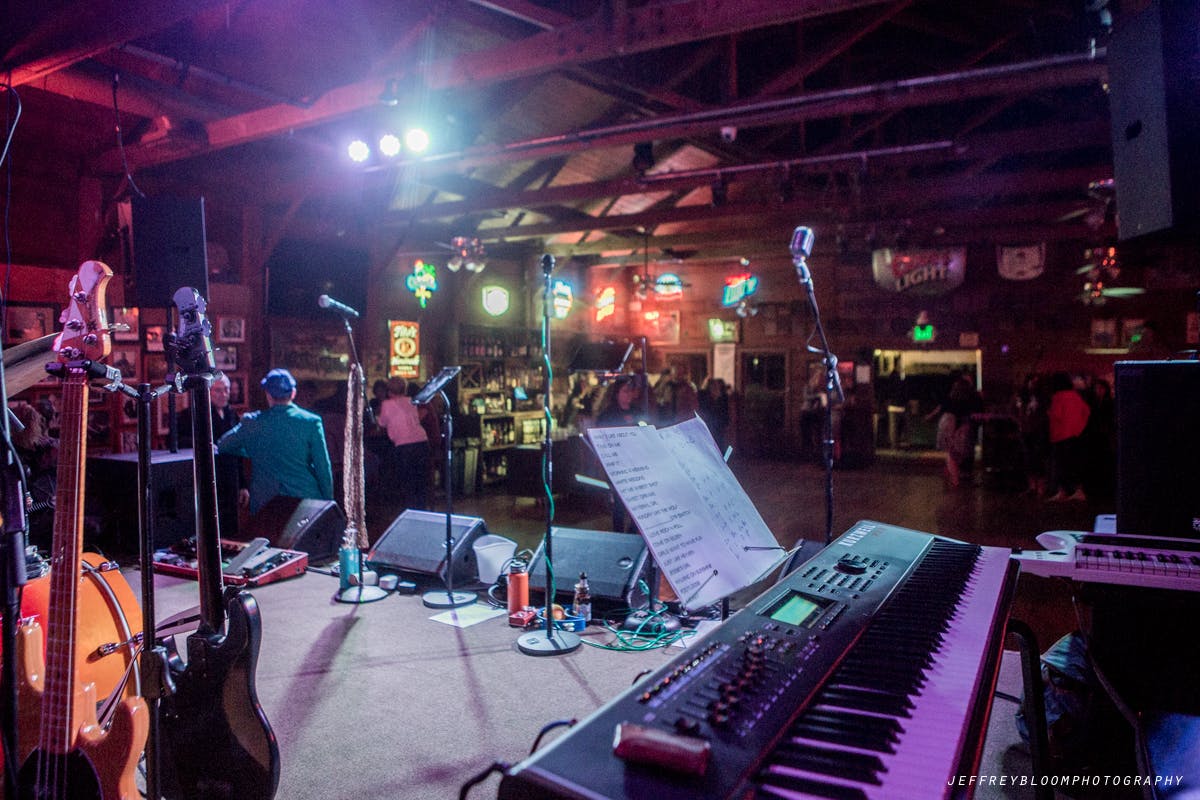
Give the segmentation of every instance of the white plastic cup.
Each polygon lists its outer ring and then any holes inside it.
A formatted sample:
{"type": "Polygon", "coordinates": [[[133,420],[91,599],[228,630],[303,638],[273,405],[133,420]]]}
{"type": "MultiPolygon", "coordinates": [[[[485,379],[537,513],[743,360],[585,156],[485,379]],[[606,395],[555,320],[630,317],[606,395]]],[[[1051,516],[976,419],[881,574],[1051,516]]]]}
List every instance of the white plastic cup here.
{"type": "Polygon", "coordinates": [[[516,548],[516,542],[505,537],[491,534],[486,534],[477,538],[473,545],[478,568],[478,577],[480,582],[489,585],[495,583],[506,566],[515,554],[516,548]]]}

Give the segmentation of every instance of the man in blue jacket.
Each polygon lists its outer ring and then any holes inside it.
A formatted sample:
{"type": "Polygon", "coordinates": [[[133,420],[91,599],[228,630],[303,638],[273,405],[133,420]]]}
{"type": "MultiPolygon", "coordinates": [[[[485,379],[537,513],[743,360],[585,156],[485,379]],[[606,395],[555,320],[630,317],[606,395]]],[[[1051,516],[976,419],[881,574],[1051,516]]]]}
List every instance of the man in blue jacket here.
{"type": "Polygon", "coordinates": [[[279,495],[292,497],[333,500],[333,477],[321,417],[295,405],[296,381],[287,369],[273,369],[260,381],[267,395],[269,406],[265,411],[245,413],[240,423],[223,435],[218,442],[218,453],[245,457],[251,460],[250,511],[255,514],[270,498],[279,495]]]}

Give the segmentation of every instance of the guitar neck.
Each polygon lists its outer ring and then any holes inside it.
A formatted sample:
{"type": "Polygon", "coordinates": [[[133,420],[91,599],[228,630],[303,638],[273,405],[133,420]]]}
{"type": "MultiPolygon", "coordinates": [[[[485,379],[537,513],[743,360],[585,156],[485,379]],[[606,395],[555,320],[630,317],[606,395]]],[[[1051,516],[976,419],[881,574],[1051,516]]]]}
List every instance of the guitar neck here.
{"type": "Polygon", "coordinates": [[[82,709],[76,708],[75,690],[77,685],[76,639],[77,596],[82,555],[82,531],[85,473],[88,394],[87,376],[83,369],[70,367],[63,374],[60,444],[51,564],[50,605],[46,647],[47,661],[39,746],[50,753],[66,753],[71,750],[75,734],[82,722],[82,709]]]}
{"type": "Polygon", "coordinates": [[[200,591],[201,630],[210,633],[223,633],[225,621],[225,608],[222,601],[223,585],[216,485],[216,479],[209,375],[190,377],[194,384],[190,387],[196,508],[196,543],[198,580],[200,591]]]}

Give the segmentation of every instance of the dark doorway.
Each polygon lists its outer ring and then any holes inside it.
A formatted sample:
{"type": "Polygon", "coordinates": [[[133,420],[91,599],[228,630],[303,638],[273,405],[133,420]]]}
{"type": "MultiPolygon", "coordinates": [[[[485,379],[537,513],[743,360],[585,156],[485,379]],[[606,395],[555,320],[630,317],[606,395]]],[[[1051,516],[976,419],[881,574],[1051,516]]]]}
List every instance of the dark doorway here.
{"type": "Polygon", "coordinates": [[[788,437],[782,434],[787,430],[786,421],[787,358],[785,353],[743,352],[740,359],[740,411],[738,415],[738,441],[743,455],[754,457],[784,457],[791,451],[788,437]]]}

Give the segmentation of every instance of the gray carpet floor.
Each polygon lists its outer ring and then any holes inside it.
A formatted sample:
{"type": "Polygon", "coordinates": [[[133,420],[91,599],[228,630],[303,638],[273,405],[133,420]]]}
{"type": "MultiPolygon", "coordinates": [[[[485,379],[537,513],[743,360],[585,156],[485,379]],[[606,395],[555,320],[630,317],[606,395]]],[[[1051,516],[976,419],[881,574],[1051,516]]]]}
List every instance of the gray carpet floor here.
{"type": "MultiPolygon", "coordinates": [[[[457,797],[462,784],[496,762],[516,762],[526,755],[542,727],[556,720],[583,717],[628,687],[641,674],[668,662],[679,650],[617,653],[586,646],[567,656],[536,658],[519,653],[516,633],[501,617],[462,629],[430,621],[434,613],[413,596],[392,596],[371,604],[349,605],[333,602],[337,579],[312,572],[302,577],[252,590],[263,614],[263,646],[256,678],[260,699],[279,740],[282,757],[281,800],[384,798],[444,800],[457,797]]],[[[1102,507],[1043,503],[1036,498],[974,485],[951,490],[943,485],[938,459],[881,461],[869,469],[838,471],[835,536],[859,519],[874,519],[982,544],[1035,546],[1032,538],[1042,530],[1084,528],[1102,507]]],[[[824,525],[821,469],[812,465],[787,462],[751,461],[734,465],[736,474],[782,545],[809,539],[809,556],[820,550],[824,525]]],[[[535,547],[544,531],[545,510],[532,500],[491,491],[455,498],[455,513],[482,516],[489,531],[515,540],[520,548],[535,547]]],[[[1042,649],[1073,627],[1067,589],[1046,579],[1021,577],[1013,614],[1035,628],[1042,649]]],[[[981,775],[1031,776],[1030,754],[1015,730],[1013,702],[996,699],[980,768],[981,775]]],[[[609,512],[602,497],[565,497],[557,507],[557,524],[588,529],[607,529],[609,512]]],[[[160,617],[197,603],[196,583],[158,575],[157,605],[160,617]]],[[[997,690],[1019,697],[1022,682],[1015,652],[1006,655],[997,690]]],[[[368,498],[368,525],[375,540],[399,511],[368,498]]],[[[975,795],[981,798],[1033,798],[1029,786],[982,786],[975,795]]],[[[495,798],[498,778],[494,775],[471,791],[470,798],[495,798]]],[[[586,638],[598,642],[611,642],[612,635],[593,627],[586,638]]]]}

